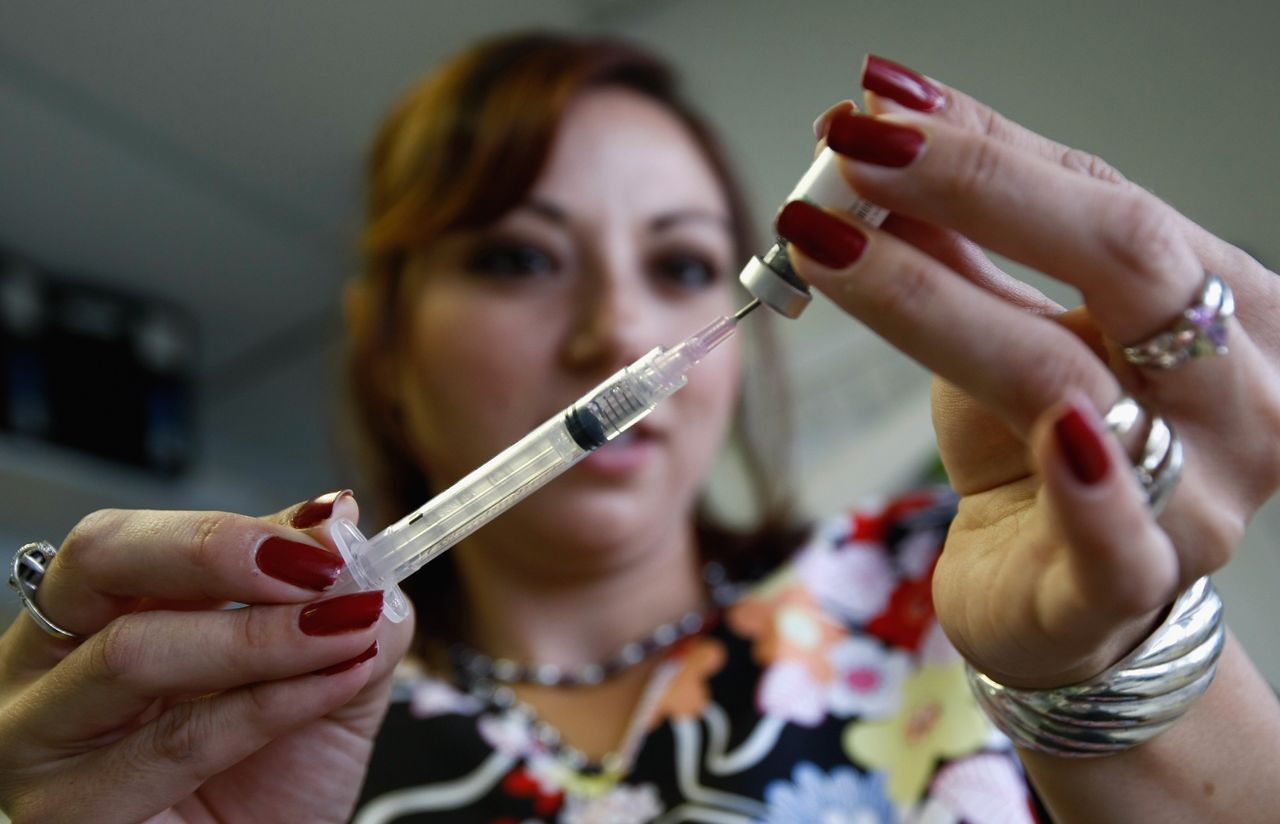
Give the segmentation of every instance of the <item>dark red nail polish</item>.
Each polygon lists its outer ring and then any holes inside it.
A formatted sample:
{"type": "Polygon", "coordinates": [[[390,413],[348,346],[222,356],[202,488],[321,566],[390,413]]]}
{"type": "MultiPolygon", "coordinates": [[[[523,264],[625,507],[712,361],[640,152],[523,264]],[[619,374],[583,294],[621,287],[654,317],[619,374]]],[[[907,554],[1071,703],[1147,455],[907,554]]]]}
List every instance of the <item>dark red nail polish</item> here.
{"type": "Polygon", "coordinates": [[[332,675],[347,671],[372,658],[378,653],[378,643],[375,641],[370,647],[360,654],[352,658],[334,665],[314,671],[313,674],[318,675],[332,675]]]}
{"type": "Polygon", "coordinates": [[[314,603],[304,608],[299,617],[299,627],[304,634],[315,636],[331,635],[365,629],[373,625],[381,614],[383,603],[383,592],[364,592],[340,596],[314,603]]]}
{"type": "Polygon", "coordinates": [[[263,541],[256,554],[256,562],[259,568],[268,575],[294,585],[320,591],[330,586],[336,581],[344,566],[341,557],[322,548],[273,536],[263,541]]]}
{"type": "Polygon", "coordinates": [[[1109,461],[1105,446],[1098,431],[1092,426],[1079,409],[1073,406],[1054,424],[1054,431],[1061,450],[1077,480],[1086,485],[1091,485],[1100,481],[1106,476],[1109,466],[1109,461]]]}
{"type": "Polygon", "coordinates": [[[292,527],[300,529],[310,528],[329,518],[337,501],[344,497],[352,494],[351,490],[342,490],[340,491],[327,493],[302,504],[295,512],[290,522],[292,527]]]}
{"type": "Polygon", "coordinates": [[[947,99],[939,89],[919,74],[894,62],[870,54],[865,63],[862,80],[863,88],[876,94],[881,95],[909,108],[923,112],[933,112],[942,108],[947,99]]]}
{"type": "Polygon", "coordinates": [[[889,167],[905,167],[917,158],[924,146],[926,136],[917,129],[869,116],[839,111],[831,117],[827,133],[828,146],[836,152],[856,160],[889,167]]]}
{"type": "Polygon", "coordinates": [[[840,112],[856,111],[856,104],[849,100],[844,100],[830,107],[817,117],[814,121],[812,126],[815,140],[822,140],[826,135],[832,116],[840,112]]]}
{"type": "Polygon", "coordinates": [[[808,202],[798,200],[787,203],[780,212],[775,222],[775,227],[778,234],[796,246],[807,256],[827,267],[837,269],[844,268],[855,262],[862,253],[867,243],[867,236],[858,229],[808,202]]]}

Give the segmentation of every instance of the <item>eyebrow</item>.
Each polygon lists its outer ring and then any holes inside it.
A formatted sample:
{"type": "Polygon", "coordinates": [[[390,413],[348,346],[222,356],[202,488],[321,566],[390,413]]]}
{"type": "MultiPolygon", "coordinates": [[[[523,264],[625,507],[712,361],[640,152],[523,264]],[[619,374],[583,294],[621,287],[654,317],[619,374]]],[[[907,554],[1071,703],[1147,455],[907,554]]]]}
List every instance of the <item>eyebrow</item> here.
{"type": "Polygon", "coordinates": [[[565,210],[553,202],[538,198],[531,198],[519,204],[515,208],[526,210],[558,226],[565,226],[568,222],[568,216],[565,210]]]}
{"type": "Polygon", "coordinates": [[[684,209],[665,213],[658,215],[650,221],[650,228],[656,232],[663,231],[681,223],[692,222],[709,222],[729,230],[731,226],[731,222],[728,216],[712,211],[700,209],[684,209]]]}
{"type": "MultiPolygon", "coordinates": [[[[729,230],[732,226],[729,217],[716,211],[695,208],[675,210],[659,214],[649,220],[649,229],[654,232],[662,232],[682,223],[693,222],[708,222],[729,230]]],[[[549,222],[558,227],[565,227],[569,222],[569,216],[566,210],[552,201],[536,197],[530,198],[519,204],[516,208],[526,211],[549,222]]]]}

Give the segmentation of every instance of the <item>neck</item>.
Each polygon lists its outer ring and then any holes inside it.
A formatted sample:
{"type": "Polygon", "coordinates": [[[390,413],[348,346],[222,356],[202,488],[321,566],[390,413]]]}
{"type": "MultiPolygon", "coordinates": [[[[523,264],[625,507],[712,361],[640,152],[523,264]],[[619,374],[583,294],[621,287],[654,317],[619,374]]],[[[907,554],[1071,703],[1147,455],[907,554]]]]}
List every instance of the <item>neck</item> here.
{"type": "Polygon", "coordinates": [[[626,546],[580,547],[542,544],[497,531],[457,549],[458,568],[468,609],[467,632],[469,642],[493,657],[569,666],[604,659],[631,641],[644,636],[657,627],[705,604],[693,526],[683,522],[668,530],[648,531],[626,546]]]}

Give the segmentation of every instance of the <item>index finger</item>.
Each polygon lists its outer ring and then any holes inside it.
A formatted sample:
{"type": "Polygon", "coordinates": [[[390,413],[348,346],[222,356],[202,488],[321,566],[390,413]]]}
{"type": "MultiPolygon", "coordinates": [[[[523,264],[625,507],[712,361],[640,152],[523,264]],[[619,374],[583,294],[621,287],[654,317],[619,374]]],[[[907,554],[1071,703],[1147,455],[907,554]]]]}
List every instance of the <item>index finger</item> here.
{"type": "Polygon", "coordinates": [[[1019,124],[967,94],[882,57],[869,54],[864,62],[861,80],[868,112],[874,114],[914,111],[928,113],[951,124],[1024,150],[1069,169],[1112,183],[1131,185],[1120,172],[1097,156],[1055,141],[1019,124]]]}
{"type": "MultiPolygon", "coordinates": [[[[1058,142],[1012,120],[970,95],[887,59],[870,55],[865,60],[861,77],[867,111],[872,114],[923,112],[948,124],[989,138],[1071,171],[1127,189],[1142,190],[1099,155],[1058,142]]],[[[1171,216],[1203,266],[1228,280],[1237,296],[1237,317],[1254,335],[1265,336],[1277,303],[1274,275],[1246,252],[1216,236],[1175,210],[1171,210],[1171,216]]]]}
{"type": "Polygon", "coordinates": [[[335,583],[344,565],[339,553],[305,531],[286,525],[305,510],[305,505],[262,518],[223,512],[197,512],[105,510],[88,515],[70,533],[51,564],[38,591],[39,607],[52,621],[74,633],[85,635],[96,632],[117,616],[134,610],[146,599],[199,602],[286,603],[308,601],[335,583]]]}

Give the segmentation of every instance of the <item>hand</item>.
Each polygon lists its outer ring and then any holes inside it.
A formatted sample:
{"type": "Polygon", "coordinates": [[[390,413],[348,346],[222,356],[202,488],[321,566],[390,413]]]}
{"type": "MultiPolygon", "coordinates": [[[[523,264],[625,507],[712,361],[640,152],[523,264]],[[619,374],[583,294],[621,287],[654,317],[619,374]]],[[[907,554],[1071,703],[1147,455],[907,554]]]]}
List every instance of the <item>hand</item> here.
{"type": "Polygon", "coordinates": [[[350,494],[325,496],[261,519],[224,513],[105,511],[84,518],[63,544],[36,593],[41,610],[55,623],[83,637],[73,641],[53,638],[22,613],[0,639],[0,807],[18,822],[136,821],[158,816],[168,821],[345,821],[355,803],[375,732],[386,709],[392,669],[408,646],[413,624],[380,621],[381,598],[366,593],[324,601],[320,591],[334,582],[342,565],[319,528],[330,513],[356,519],[358,510],[350,494]],[[243,609],[222,609],[229,601],[249,604],[243,609]]]}
{"type": "Polygon", "coordinates": [[[935,374],[934,415],[942,457],[962,501],[934,578],[935,603],[943,629],[972,664],[1007,685],[1047,688],[1080,681],[1105,669],[1141,640],[1180,590],[1229,561],[1253,512],[1280,486],[1279,279],[1252,258],[1200,228],[1096,158],[1039,136],[955,90],[873,58],[865,78],[869,116],[836,107],[815,125],[845,158],[842,173],[860,194],[894,212],[881,231],[805,204],[789,204],[779,216],[779,231],[792,241],[796,270],[834,301],[935,374]],[[1205,269],[1222,277],[1236,293],[1237,316],[1229,325],[1230,353],[1164,371],[1132,367],[1119,357],[1119,345],[1133,344],[1165,329],[1199,294],[1205,269]],[[1099,417],[1126,392],[1170,422],[1186,446],[1186,468],[1179,488],[1159,520],[1149,511],[1124,447],[1106,432],[1099,417]],[[1085,306],[1068,312],[991,265],[981,248],[995,251],[1081,290],[1085,306]]]}

